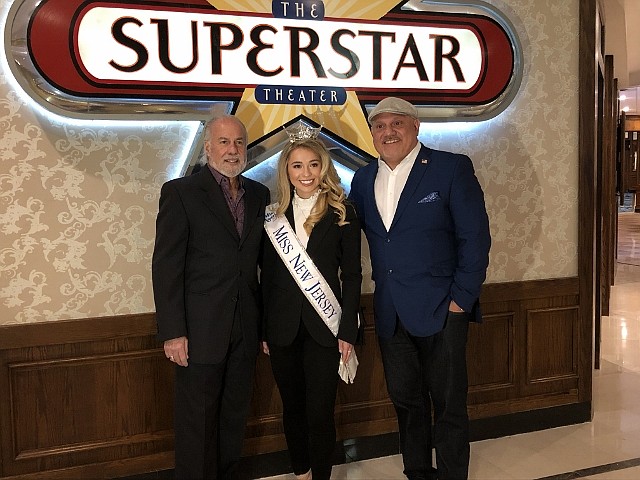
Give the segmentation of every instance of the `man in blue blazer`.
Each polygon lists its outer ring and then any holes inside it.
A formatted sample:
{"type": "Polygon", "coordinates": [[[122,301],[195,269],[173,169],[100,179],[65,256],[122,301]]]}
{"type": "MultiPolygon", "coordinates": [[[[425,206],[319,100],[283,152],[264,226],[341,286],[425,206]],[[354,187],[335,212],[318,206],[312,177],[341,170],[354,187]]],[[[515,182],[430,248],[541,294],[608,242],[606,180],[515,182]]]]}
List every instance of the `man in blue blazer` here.
{"type": "Polygon", "coordinates": [[[475,175],[472,163],[467,156],[431,149],[418,143],[419,123],[417,108],[402,99],[391,97],[382,100],[368,115],[374,145],[381,158],[357,170],[352,182],[350,197],[356,206],[369,245],[375,286],[374,301],[375,319],[388,391],[397,413],[405,475],[411,480],[434,479],[466,479],[468,475],[469,453],[469,433],[467,409],[467,391],[466,346],[469,321],[481,321],[478,299],[486,274],[490,244],[489,224],[482,190],[475,175]],[[432,465],[431,447],[435,447],[437,471],[432,465]],[[431,433],[431,403],[433,407],[434,429],[431,433]]]}

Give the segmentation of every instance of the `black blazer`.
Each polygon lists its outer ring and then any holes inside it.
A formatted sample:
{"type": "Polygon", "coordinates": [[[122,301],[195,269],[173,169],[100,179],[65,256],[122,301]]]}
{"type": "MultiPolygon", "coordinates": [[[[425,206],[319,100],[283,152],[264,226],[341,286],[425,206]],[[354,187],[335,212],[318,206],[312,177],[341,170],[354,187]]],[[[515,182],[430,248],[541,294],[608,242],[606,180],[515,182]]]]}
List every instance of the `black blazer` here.
{"type": "MultiPolygon", "coordinates": [[[[343,310],[338,334],[338,338],[354,344],[357,336],[357,314],[359,310],[362,277],[361,270],[361,236],[359,220],[352,205],[347,204],[347,225],[337,226],[338,217],[332,209],[314,226],[307,244],[307,252],[330,286],[340,303],[343,310]]],[[[313,338],[322,345],[327,346],[337,345],[337,340],[301,291],[268,238],[266,236],[261,281],[265,314],[264,338],[269,344],[284,346],[291,344],[295,340],[301,320],[313,338]]],[[[284,214],[295,231],[295,225],[291,204],[284,214]]]]}
{"type": "Polygon", "coordinates": [[[162,186],[156,228],[156,237],[152,265],[153,285],[159,341],[184,336],[188,338],[189,360],[198,363],[219,363],[227,352],[236,305],[239,309],[244,338],[250,355],[256,355],[259,343],[260,310],[257,265],[263,233],[264,211],[269,201],[269,191],[264,185],[243,177],[245,209],[243,233],[239,236],[222,190],[208,168],[203,168],[196,174],[167,182],[162,186]]]}

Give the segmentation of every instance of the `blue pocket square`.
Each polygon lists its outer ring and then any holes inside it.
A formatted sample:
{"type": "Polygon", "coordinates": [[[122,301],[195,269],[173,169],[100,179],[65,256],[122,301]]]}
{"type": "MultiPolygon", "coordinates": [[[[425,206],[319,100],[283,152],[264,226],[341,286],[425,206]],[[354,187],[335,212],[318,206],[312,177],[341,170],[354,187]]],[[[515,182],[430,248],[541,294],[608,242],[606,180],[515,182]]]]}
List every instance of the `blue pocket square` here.
{"type": "Polygon", "coordinates": [[[438,201],[441,199],[439,192],[435,191],[436,192],[432,192],[418,202],[420,204],[425,203],[429,203],[433,202],[438,201]]]}

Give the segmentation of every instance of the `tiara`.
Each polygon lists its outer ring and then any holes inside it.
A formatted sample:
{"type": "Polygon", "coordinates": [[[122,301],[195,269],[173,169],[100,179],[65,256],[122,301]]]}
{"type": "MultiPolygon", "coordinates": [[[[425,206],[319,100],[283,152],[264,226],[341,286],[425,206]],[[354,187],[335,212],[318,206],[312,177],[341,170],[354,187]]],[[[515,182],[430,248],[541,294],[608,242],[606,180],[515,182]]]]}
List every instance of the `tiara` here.
{"type": "Polygon", "coordinates": [[[298,141],[306,140],[311,139],[316,139],[320,132],[322,127],[311,127],[307,126],[300,122],[298,122],[295,126],[285,127],[284,129],[288,135],[291,143],[298,141]]]}

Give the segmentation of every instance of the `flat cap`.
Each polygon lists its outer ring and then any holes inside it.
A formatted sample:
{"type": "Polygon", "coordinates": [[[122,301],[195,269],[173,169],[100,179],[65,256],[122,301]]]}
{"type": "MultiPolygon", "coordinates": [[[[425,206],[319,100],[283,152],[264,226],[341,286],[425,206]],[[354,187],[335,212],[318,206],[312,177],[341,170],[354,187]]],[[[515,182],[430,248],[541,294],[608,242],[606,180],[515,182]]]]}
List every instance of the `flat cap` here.
{"type": "Polygon", "coordinates": [[[380,101],[371,111],[368,116],[368,122],[371,123],[374,117],[383,113],[391,113],[409,116],[418,120],[418,111],[412,104],[400,98],[394,97],[387,97],[380,101]]]}

